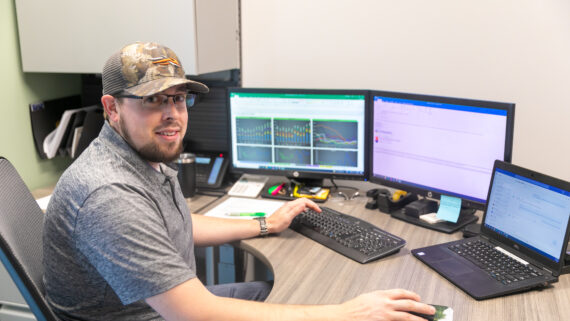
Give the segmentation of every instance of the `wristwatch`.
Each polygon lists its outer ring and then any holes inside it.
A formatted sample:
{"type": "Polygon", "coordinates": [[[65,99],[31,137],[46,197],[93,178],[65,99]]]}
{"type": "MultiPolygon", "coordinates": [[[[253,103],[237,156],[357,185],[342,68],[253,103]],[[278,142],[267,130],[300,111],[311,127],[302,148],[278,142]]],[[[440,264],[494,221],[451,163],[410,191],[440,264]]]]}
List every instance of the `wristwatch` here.
{"type": "Polygon", "coordinates": [[[266,219],[265,217],[256,217],[255,219],[259,221],[260,225],[260,236],[266,236],[269,234],[267,226],[266,219]]]}

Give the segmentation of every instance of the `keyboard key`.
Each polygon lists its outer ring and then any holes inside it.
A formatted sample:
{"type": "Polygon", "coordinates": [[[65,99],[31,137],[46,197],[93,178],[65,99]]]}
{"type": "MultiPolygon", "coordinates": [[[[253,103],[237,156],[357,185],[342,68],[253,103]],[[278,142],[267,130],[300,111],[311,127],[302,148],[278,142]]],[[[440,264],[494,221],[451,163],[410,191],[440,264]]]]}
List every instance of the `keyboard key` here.
{"type": "Polygon", "coordinates": [[[526,266],[515,260],[503,253],[495,249],[490,245],[481,241],[470,241],[462,243],[456,244],[447,247],[451,250],[467,259],[477,266],[486,271],[491,277],[504,284],[523,281],[530,278],[537,277],[543,274],[530,266],[526,266]]]}

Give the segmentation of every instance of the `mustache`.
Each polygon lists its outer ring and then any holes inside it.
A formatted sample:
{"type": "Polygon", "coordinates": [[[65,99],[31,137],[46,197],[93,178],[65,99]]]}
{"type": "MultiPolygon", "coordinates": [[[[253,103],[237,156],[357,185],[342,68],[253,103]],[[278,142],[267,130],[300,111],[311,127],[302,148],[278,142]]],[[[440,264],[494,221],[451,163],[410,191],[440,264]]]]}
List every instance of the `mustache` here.
{"type": "Polygon", "coordinates": [[[180,130],[183,130],[183,127],[181,123],[177,121],[167,121],[166,123],[162,124],[154,129],[155,133],[157,131],[161,131],[167,129],[176,128],[180,130]]]}

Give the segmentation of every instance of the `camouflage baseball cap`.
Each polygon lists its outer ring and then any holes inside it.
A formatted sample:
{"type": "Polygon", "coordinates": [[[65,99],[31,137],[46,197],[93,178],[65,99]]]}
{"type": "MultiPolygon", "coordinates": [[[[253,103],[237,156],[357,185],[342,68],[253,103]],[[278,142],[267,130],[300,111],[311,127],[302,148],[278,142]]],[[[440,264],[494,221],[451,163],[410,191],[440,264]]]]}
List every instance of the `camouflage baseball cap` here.
{"type": "Polygon", "coordinates": [[[152,95],[177,85],[186,84],[187,89],[194,92],[205,93],[209,91],[208,87],[202,83],[186,79],[184,70],[177,56],[171,49],[156,43],[146,43],[138,42],[126,46],[109,58],[104,66],[102,74],[103,90],[103,95],[110,95],[122,92],[126,92],[132,95],[141,96],[145,96],[152,95]]]}

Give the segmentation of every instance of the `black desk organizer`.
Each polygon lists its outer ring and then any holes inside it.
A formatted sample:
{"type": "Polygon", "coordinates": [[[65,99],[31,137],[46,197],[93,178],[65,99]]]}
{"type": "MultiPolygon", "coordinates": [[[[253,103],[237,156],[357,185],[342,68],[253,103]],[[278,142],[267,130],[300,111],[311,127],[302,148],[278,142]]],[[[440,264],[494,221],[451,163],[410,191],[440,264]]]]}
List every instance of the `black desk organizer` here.
{"type": "MultiPolygon", "coordinates": [[[[66,110],[78,108],[82,107],[82,98],[78,95],[77,95],[34,103],[29,105],[30,118],[33,138],[35,147],[40,158],[44,159],[48,158],[43,148],[43,144],[46,136],[56,128],[63,114],[66,110]]],[[[103,112],[103,108],[97,108],[84,112],[78,112],[73,118],[68,125],[67,130],[63,138],[57,155],[64,156],[69,156],[73,134],[72,130],[79,126],[83,126],[83,130],[78,143],[76,157],[80,154],[99,133],[104,123],[103,112]]]]}
{"type": "Polygon", "coordinates": [[[57,124],[65,110],[73,108],[81,107],[81,97],[77,95],[68,97],[55,99],[31,104],[29,108],[32,132],[36,149],[41,159],[46,159],[47,157],[43,149],[43,143],[45,138],[51,131],[55,129],[57,124]]]}
{"type": "Polygon", "coordinates": [[[470,209],[462,209],[457,223],[449,222],[440,222],[431,224],[417,217],[405,214],[404,207],[409,204],[418,200],[418,195],[409,192],[405,197],[401,198],[397,201],[393,201],[391,196],[388,190],[381,189],[376,193],[371,193],[376,200],[376,205],[381,212],[388,213],[393,217],[407,222],[416,225],[430,229],[446,233],[451,233],[455,232],[469,224],[477,221],[478,217],[474,215],[474,211],[470,209]]]}

